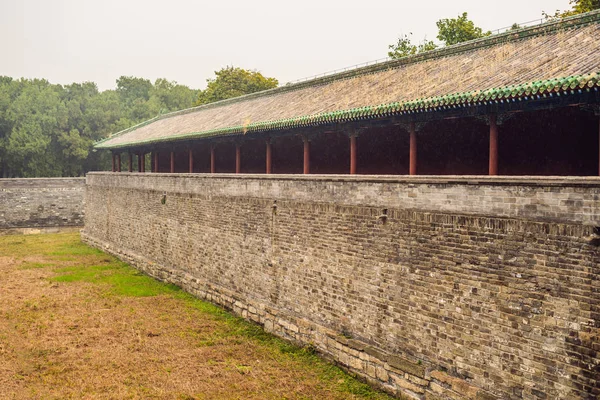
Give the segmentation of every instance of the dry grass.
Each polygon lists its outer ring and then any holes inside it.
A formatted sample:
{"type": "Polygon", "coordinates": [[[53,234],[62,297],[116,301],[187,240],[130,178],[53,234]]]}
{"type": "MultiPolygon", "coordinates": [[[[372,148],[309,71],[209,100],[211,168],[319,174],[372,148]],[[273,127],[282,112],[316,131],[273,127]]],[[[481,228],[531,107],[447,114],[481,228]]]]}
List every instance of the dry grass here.
{"type": "Polygon", "coordinates": [[[263,332],[260,328],[205,302],[195,299],[173,286],[162,284],[143,275],[114,258],[80,243],[78,234],[68,234],[0,237],[0,399],[279,399],[388,399],[386,395],[374,391],[308,351],[291,345],[263,332]]]}

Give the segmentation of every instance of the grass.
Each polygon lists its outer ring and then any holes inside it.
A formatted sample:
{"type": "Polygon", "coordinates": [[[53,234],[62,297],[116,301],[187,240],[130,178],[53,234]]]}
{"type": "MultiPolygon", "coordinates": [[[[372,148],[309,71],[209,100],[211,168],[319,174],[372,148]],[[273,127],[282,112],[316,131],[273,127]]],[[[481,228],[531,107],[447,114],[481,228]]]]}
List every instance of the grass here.
{"type": "Polygon", "coordinates": [[[311,347],[301,348],[267,333],[259,326],[237,317],[214,305],[195,298],[173,285],[161,283],[141,273],[115,258],[81,243],[76,233],[47,235],[0,237],[0,274],[8,279],[0,280],[0,388],[0,398],[45,399],[79,398],[192,399],[390,399],[386,394],[376,391],[320,358],[311,347]]]}

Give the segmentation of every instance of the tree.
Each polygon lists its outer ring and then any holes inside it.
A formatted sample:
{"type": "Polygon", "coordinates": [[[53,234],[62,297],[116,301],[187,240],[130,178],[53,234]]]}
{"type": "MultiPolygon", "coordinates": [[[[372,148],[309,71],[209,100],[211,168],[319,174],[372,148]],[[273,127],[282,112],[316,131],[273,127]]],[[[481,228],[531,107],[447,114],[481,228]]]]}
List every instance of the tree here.
{"type": "Polygon", "coordinates": [[[230,66],[215,72],[216,78],[207,80],[208,84],[206,89],[200,92],[194,106],[211,103],[217,101],[265,90],[274,88],[278,86],[278,79],[265,77],[259,71],[251,71],[236,67],[230,66]]]}
{"type": "Polygon", "coordinates": [[[155,82],[150,94],[150,100],[156,99],[163,108],[163,111],[170,112],[191,107],[198,95],[198,90],[193,90],[186,86],[178,84],[174,81],[169,81],[163,78],[159,78],[155,82]]]}
{"type": "Polygon", "coordinates": [[[600,8],[600,0],[569,0],[569,4],[571,5],[571,9],[564,11],[556,10],[554,14],[550,15],[545,12],[541,12],[546,19],[557,19],[571,16],[595,10],[600,8]]]}
{"type": "Polygon", "coordinates": [[[431,41],[424,40],[422,44],[416,45],[412,45],[409,35],[404,35],[398,39],[398,43],[387,46],[390,50],[387,55],[393,59],[397,59],[437,48],[437,45],[431,41]]]}
{"type": "Polygon", "coordinates": [[[468,17],[467,12],[464,12],[456,18],[446,19],[442,19],[436,22],[438,29],[438,33],[437,38],[445,43],[446,46],[452,45],[463,42],[491,35],[491,32],[483,32],[481,28],[476,26],[468,17]]]}
{"type": "Polygon", "coordinates": [[[75,83],[63,86],[51,84],[44,80],[14,80],[9,77],[0,76],[0,177],[67,176],[78,176],[90,170],[107,169],[110,164],[110,158],[107,152],[92,152],[93,143],[114,133],[165,112],[191,107],[199,92],[165,79],[158,79],[154,85],[148,80],[134,77],[122,77],[117,80],[117,89],[100,92],[94,82],[75,83]]]}

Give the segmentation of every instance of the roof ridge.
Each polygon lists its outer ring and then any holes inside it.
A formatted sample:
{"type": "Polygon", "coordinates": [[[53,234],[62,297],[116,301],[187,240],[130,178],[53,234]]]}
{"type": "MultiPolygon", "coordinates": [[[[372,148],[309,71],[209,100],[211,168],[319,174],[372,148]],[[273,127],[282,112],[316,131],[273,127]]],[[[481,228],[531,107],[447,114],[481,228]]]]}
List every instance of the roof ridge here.
{"type": "Polygon", "coordinates": [[[386,70],[398,68],[402,66],[445,57],[462,53],[481,48],[520,40],[526,38],[544,35],[558,30],[587,25],[591,23],[600,21],[600,9],[590,12],[546,22],[542,24],[521,28],[452,45],[401,58],[337,73],[297,83],[284,85],[279,87],[222,100],[207,104],[162,114],[116,133],[95,143],[99,144],[147,125],[158,120],[169,118],[255,99],[321,85],[340,80],[349,79],[386,70]]]}

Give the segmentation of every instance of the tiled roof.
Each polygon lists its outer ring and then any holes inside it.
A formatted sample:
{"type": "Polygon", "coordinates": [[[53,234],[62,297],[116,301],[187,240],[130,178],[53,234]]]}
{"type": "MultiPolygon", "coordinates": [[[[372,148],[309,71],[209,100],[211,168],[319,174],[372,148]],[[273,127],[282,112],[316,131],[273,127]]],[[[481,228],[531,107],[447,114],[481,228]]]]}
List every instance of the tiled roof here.
{"type": "Polygon", "coordinates": [[[423,112],[500,101],[525,101],[538,96],[552,96],[575,90],[597,90],[600,86],[600,12],[596,11],[567,19],[489,37],[343,73],[163,115],[118,133],[96,144],[96,148],[119,148],[167,141],[278,130],[365,119],[374,119],[416,111],[423,112]]]}

